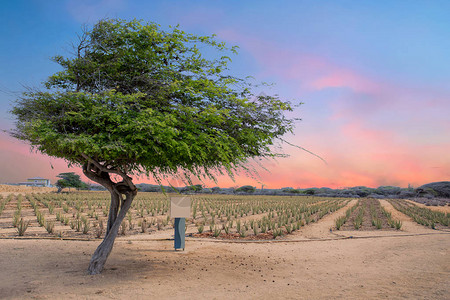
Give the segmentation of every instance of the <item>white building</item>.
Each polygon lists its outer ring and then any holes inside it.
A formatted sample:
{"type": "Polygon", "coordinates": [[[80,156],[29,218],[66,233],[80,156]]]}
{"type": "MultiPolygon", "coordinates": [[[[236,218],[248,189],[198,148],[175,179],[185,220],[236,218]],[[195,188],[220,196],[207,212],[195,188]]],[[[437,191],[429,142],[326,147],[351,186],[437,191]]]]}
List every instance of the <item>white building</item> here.
{"type": "Polygon", "coordinates": [[[20,182],[19,185],[31,186],[46,187],[51,187],[51,184],[49,179],[47,179],[40,177],[33,177],[35,178],[30,178],[25,182],[20,182]]]}

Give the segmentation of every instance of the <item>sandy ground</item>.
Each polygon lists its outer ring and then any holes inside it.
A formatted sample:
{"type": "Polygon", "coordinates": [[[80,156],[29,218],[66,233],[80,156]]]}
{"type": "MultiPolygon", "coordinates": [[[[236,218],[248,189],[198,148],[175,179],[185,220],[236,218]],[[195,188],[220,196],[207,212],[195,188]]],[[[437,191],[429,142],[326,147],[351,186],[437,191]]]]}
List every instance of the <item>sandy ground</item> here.
{"type": "MultiPolygon", "coordinates": [[[[429,229],[414,223],[408,217],[397,212],[395,217],[402,218],[403,230],[396,232],[379,230],[371,232],[330,231],[337,216],[345,213],[346,207],[318,222],[304,227],[298,232],[284,239],[262,243],[248,242],[242,243],[186,238],[186,251],[173,251],[173,240],[156,241],[153,235],[146,239],[125,236],[118,238],[102,274],[94,276],[85,275],[89,260],[99,241],[76,241],[35,239],[0,239],[0,299],[212,299],[420,299],[449,299],[450,289],[450,233],[429,229]]],[[[393,209],[387,201],[380,201],[386,209],[393,209]]],[[[170,238],[170,232],[160,234],[159,238],[170,238]]]]}
{"type": "Polygon", "coordinates": [[[199,241],[187,241],[185,252],[173,252],[173,241],[134,241],[130,243],[122,239],[117,242],[102,275],[90,276],[85,273],[90,256],[97,246],[97,242],[58,241],[50,240],[2,240],[0,251],[2,270],[0,280],[0,297],[4,299],[148,299],[155,298],[170,299],[324,299],[336,298],[347,299],[448,299],[450,288],[449,234],[434,234],[430,235],[304,242],[268,243],[223,243],[199,241]]]}

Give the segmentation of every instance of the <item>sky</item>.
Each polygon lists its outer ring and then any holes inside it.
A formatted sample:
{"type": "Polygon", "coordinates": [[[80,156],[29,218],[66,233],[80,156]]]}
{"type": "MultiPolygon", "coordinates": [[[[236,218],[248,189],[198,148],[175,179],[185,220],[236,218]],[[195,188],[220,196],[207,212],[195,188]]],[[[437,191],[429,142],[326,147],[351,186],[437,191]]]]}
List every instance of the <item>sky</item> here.
{"type": "MultiPolygon", "coordinates": [[[[287,1],[251,0],[200,1],[48,0],[8,1],[2,0],[0,14],[0,152],[0,183],[19,182],[37,176],[48,178],[54,182],[58,173],[72,171],[81,175],[80,167],[69,168],[64,161],[32,152],[26,143],[15,140],[4,131],[14,128],[14,119],[8,112],[25,87],[40,87],[47,78],[61,68],[50,60],[55,54],[70,55],[70,47],[85,24],[89,26],[104,18],[140,19],[161,24],[163,28],[179,24],[184,31],[200,35],[216,34],[219,40],[239,47],[239,55],[232,58],[231,72],[238,76],[253,76],[257,81],[273,83],[266,94],[277,94],[283,99],[302,104],[288,116],[299,118],[294,134],[284,137],[291,143],[305,148],[323,158],[325,162],[306,152],[286,144],[280,144],[280,151],[290,157],[261,161],[264,168],[256,166],[259,177],[253,179],[240,172],[234,181],[227,177],[218,177],[218,183],[205,182],[206,187],[218,185],[223,187],[249,185],[270,188],[292,187],[296,188],[319,187],[342,188],[352,186],[378,187],[383,185],[418,186],[429,182],[450,180],[450,38],[450,1],[287,1]]],[[[155,183],[151,178],[139,177],[136,182],[155,183]]]]}

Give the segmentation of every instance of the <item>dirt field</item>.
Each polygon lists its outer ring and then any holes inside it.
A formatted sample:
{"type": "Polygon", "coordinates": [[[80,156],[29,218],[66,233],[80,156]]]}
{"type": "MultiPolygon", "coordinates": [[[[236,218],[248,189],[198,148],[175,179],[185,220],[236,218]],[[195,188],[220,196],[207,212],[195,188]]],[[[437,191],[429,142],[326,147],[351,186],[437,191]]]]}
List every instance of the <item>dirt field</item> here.
{"type": "Polygon", "coordinates": [[[15,193],[40,193],[56,191],[57,189],[58,188],[44,187],[34,187],[22,186],[4,185],[0,184],[0,194],[5,195],[5,196],[12,192],[15,193]]]}
{"type": "Polygon", "coordinates": [[[379,201],[382,206],[403,222],[402,230],[397,231],[387,230],[333,230],[334,221],[339,215],[344,215],[347,208],[356,202],[352,201],[347,206],[304,227],[292,234],[269,242],[231,242],[208,239],[186,238],[186,251],[173,251],[173,243],[170,230],[165,230],[154,234],[126,236],[119,237],[102,274],[95,276],[85,275],[90,256],[101,241],[79,241],[36,239],[0,239],[0,299],[180,299],[393,299],[448,299],[450,292],[450,231],[435,230],[416,224],[408,217],[395,210],[387,201],[379,201]]]}

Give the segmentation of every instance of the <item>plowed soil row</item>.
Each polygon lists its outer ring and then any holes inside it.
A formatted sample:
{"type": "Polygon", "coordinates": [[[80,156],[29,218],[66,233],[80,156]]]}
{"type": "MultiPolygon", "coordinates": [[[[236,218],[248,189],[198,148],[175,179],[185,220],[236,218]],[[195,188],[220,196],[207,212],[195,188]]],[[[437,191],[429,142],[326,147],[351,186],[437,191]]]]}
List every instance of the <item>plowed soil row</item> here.
{"type": "Polygon", "coordinates": [[[357,207],[352,213],[344,225],[340,229],[341,231],[348,230],[372,231],[377,230],[391,230],[395,231],[397,229],[391,227],[388,223],[388,219],[386,215],[382,211],[381,206],[379,200],[371,198],[362,198],[359,202],[357,207]],[[355,228],[355,222],[362,209],[363,213],[363,221],[360,228],[355,228]],[[373,218],[379,219],[381,222],[381,229],[377,229],[377,227],[371,223],[373,218]],[[373,213],[370,213],[372,209],[373,213]]]}

